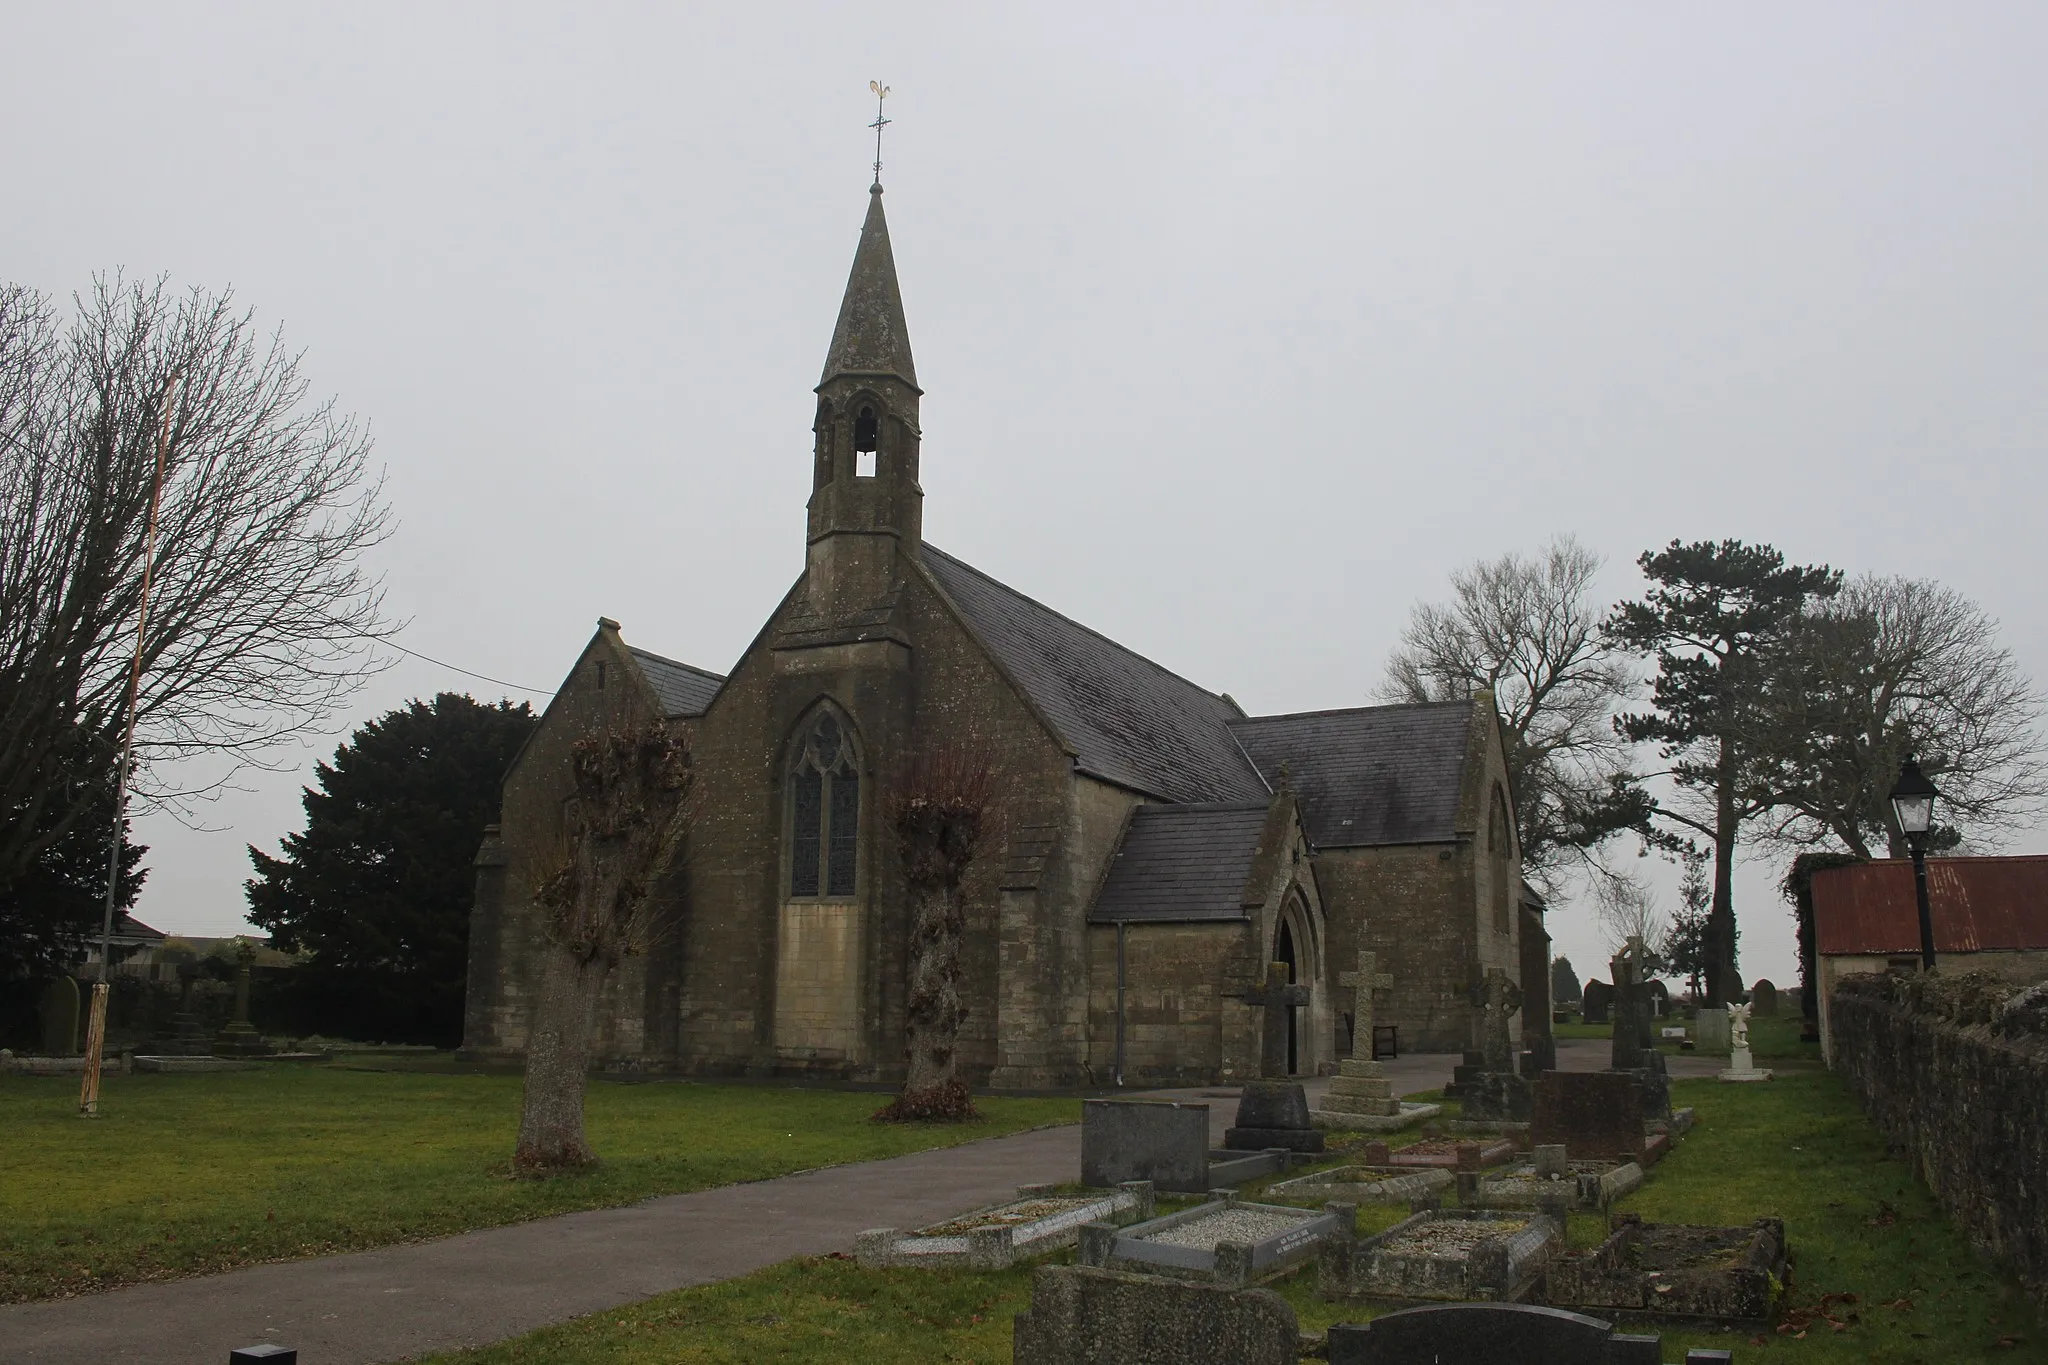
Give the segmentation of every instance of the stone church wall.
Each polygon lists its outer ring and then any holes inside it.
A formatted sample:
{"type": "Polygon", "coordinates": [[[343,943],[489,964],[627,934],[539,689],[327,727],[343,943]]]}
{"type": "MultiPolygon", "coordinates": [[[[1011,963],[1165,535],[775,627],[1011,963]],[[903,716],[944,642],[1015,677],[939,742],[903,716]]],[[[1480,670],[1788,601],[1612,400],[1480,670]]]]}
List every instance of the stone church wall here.
{"type": "Polygon", "coordinates": [[[1361,944],[1379,954],[1379,969],[1393,975],[1393,989],[1379,999],[1378,1023],[1397,1025],[1403,1051],[1462,1051],[1471,1045],[1468,967],[1478,950],[1472,849],[1470,843],[1323,849],[1314,865],[1328,921],[1333,969],[1349,970],[1361,944]]]}
{"type": "MultiPolygon", "coordinates": [[[[655,700],[640,681],[613,628],[605,626],[587,646],[505,778],[498,840],[487,841],[479,856],[478,898],[471,915],[471,966],[465,1009],[465,1051],[482,1056],[521,1052],[542,966],[542,929],[531,892],[561,855],[562,806],[572,793],[568,759],[578,739],[618,725],[647,723],[657,715],[655,700]]],[[[636,973],[628,971],[609,982],[598,1054],[630,1037],[637,1052],[644,1027],[636,973]]]]}
{"type": "MultiPolygon", "coordinates": [[[[1258,1012],[1230,995],[1252,979],[1258,954],[1257,927],[1247,920],[1215,923],[1135,924],[1128,926],[1125,959],[1125,1086],[1193,1085],[1250,1078],[1258,1073],[1258,1012]]],[[[1087,931],[1091,982],[1089,1069],[1091,1084],[1111,1084],[1116,1064],[1116,928],[1098,924],[1087,931]]]]}

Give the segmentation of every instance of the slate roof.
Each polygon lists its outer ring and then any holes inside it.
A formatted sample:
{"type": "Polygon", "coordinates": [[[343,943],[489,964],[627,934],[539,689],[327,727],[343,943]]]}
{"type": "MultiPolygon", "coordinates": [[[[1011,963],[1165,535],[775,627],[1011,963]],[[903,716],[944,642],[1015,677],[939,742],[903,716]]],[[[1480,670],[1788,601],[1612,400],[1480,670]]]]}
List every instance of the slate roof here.
{"type": "Polygon", "coordinates": [[[1088,918],[1095,923],[1234,920],[1244,918],[1243,893],[1267,815],[1267,802],[1250,803],[1152,804],[1137,806],[1088,918]]]}
{"type": "Polygon", "coordinates": [[[1262,808],[1270,792],[1232,739],[1227,725],[1242,713],[1231,703],[926,544],[923,561],[975,633],[1074,752],[1079,770],[1131,789],[1174,802],[1259,801],[1262,808]]]}
{"type": "Polygon", "coordinates": [[[1453,839],[1473,702],[1451,702],[1363,708],[1231,720],[1229,728],[1261,773],[1277,787],[1283,765],[1292,789],[1301,801],[1310,838],[1319,848],[1447,841],[1453,839]]]}
{"type": "Polygon", "coordinates": [[[638,647],[628,646],[628,650],[657,694],[668,718],[700,716],[705,712],[724,680],[723,676],[654,654],[638,647]]]}

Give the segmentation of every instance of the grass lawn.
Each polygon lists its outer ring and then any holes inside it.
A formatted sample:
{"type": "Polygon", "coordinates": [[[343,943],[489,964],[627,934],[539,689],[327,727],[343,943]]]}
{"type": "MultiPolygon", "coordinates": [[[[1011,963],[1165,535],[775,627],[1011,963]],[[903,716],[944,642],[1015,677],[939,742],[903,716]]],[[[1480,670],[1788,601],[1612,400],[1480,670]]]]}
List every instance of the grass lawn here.
{"type": "Polygon", "coordinates": [[[592,1082],[587,1105],[589,1135],[604,1164],[590,1173],[541,1182],[509,1179],[509,1159],[518,1118],[519,1076],[430,1074],[279,1065],[225,1074],[108,1076],[97,1121],[76,1118],[77,1078],[0,1077],[0,1302],[46,1298],[147,1279],[212,1272],[254,1262],[353,1250],[958,1143],[1079,1118],[1075,1100],[979,1099],[986,1121],[975,1125],[881,1125],[867,1121],[886,1095],[758,1085],[592,1082]]]}
{"type": "MultiPolygon", "coordinates": [[[[1892,1161],[1837,1077],[1805,1072],[1767,1084],[1728,1087],[1711,1081],[1676,1081],[1675,1099],[1697,1107],[1702,1123],[1625,1206],[1652,1220],[1744,1224],[1765,1213],[1785,1217],[1795,1257],[1787,1331],[1738,1335],[1663,1326],[1665,1360],[1682,1359],[1687,1346],[1733,1348],[1738,1361],[1809,1365],[1941,1365],[2048,1360],[2042,1328],[2014,1283],[1974,1254],[1900,1162],[1892,1161]]],[[[863,1271],[844,1258],[799,1259],[729,1283],[684,1290],[547,1329],[488,1348],[432,1358],[441,1365],[562,1365],[861,1361],[863,1365],[1009,1361],[1012,1317],[1029,1302],[1029,1270],[998,1273],[863,1271]]],[[[1294,1305],[1306,1329],[1372,1316],[1371,1309],[1318,1301],[1312,1268],[1274,1286],[1294,1305]]],[[[1590,1245],[1604,1233],[1600,1218],[1573,1217],[1572,1241],[1590,1245]]],[[[1397,1210],[1364,1210],[1360,1221],[1370,1229],[1399,1219],[1397,1210]]]]}

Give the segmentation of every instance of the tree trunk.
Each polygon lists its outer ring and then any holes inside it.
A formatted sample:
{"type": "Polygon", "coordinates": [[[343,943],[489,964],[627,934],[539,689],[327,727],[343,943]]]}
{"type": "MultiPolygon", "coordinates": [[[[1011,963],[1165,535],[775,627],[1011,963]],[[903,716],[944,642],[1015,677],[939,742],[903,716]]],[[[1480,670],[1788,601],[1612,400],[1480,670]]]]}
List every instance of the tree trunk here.
{"type": "Polygon", "coordinates": [[[536,1004],[527,1048],[521,1119],[513,1168],[521,1174],[542,1174],[588,1166],[597,1160],[584,1135],[584,1100],[596,1005],[608,969],[601,959],[584,959],[562,947],[549,944],[542,990],[536,1004]]]}
{"type": "Polygon", "coordinates": [[[975,1116],[967,1086],[957,1076],[958,1031],[966,1015],[959,988],[961,939],[964,928],[964,894],[959,888],[913,887],[910,976],[906,1018],[908,1073],[901,1097],[883,1114],[900,1119],[956,1120],[975,1116]]]}
{"type": "Polygon", "coordinates": [[[1730,980],[1735,976],[1734,917],[1732,902],[1732,877],[1737,831],[1734,786],[1734,761],[1728,740],[1721,740],[1722,756],[1716,779],[1716,830],[1714,844],[1715,869],[1712,901],[1704,938],[1705,1006],[1725,1007],[1740,988],[1730,980]]]}

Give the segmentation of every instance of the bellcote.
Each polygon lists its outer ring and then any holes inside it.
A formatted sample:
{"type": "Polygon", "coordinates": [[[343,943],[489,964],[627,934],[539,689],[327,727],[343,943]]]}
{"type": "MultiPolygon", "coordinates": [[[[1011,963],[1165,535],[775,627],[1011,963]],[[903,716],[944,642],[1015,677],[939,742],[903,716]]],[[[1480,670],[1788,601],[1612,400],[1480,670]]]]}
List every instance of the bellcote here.
{"type": "Polygon", "coordinates": [[[922,490],[918,482],[918,401],[920,397],[879,184],[871,189],[869,206],[819,385],[814,434],[814,475],[807,534],[811,543],[841,535],[893,537],[904,554],[920,554],[922,490]]]}

